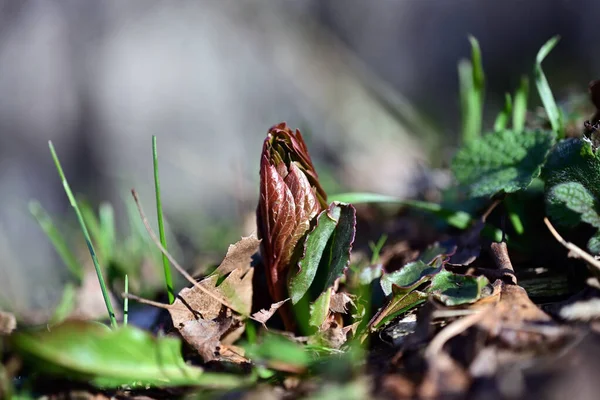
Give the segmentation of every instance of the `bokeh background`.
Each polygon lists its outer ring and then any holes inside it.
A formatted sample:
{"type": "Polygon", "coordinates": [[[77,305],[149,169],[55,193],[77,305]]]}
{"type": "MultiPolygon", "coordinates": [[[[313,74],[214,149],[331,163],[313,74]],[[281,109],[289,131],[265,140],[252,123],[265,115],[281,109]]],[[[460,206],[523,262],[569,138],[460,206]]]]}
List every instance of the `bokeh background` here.
{"type": "MultiPolygon", "coordinates": [[[[600,34],[595,19],[600,13],[600,3],[592,0],[511,0],[499,1],[461,0],[390,0],[377,2],[354,0],[204,0],[190,1],[126,0],[81,1],[69,0],[0,0],[0,298],[21,309],[53,307],[69,274],[26,207],[31,199],[38,199],[62,226],[74,226],[75,220],[48,151],[47,140],[53,140],[73,189],[94,204],[109,200],[114,206],[122,229],[129,188],[136,186],[148,211],[153,209],[151,134],[158,137],[164,210],[172,229],[192,251],[194,259],[215,251],[223,254],[227,242],[252,231],[251,214],[256,204],[259,154],[267,128],[283,120],[303,131],[320,174],[331,191],[346,189],[381,192],[405,197],[418,196],[427,186],[443,185],[448,177],[435,169],[446,167],[457,142],[460,120],[456,63],[469,55],[468,33],[480,39],[487,78],[486,115],[489,123],[499,108],[505,92],[515,90],[522,74],[530,74],[537,49],[556,33],[563,37],[544,65],[557,98],[573,91],[585,91],[589,81],[598,77],[600,55],[596,50],[600,34]]],[[[532,85],[530,102],[539,103],[532,85]]]]}

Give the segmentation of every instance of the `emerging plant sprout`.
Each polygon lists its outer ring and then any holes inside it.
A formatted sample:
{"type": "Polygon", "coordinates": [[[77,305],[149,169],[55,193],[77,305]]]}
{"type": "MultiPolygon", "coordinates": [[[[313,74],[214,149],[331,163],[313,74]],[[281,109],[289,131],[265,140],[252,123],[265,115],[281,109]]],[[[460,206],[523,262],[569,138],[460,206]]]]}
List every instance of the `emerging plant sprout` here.
{"type": "MultiPolygon", "coordinates": [[[[257,212],[258,236],[262,239],[261,250],[265,267],[270,295],[275,302],[285,300],[288,296],[286,287],[287,276],[294,259],[294,252],[298,243],[310,228],[311,220],[327,207],[326,194],[320,184],[305,143],[299,130],[292,131],[284,122],[271,128],[263,145],[260,166],[260,194],[257,212]]],[[[283,312],[286,327],[293,325],[289,315],[283,312]]]]}

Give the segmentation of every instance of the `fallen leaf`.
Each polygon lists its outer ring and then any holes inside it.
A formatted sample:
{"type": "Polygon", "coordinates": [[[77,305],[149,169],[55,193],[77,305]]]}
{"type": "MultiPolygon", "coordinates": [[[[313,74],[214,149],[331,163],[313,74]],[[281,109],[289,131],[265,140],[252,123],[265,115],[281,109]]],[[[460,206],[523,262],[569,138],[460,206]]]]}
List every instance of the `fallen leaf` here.
{"type": "Polygon", "coordinates": [[[347,304],[355,305],[351,297],[347,293],[341,292],[340,293],[336,293],[331,296],[330,303],[329,307],[332,312],[340,313],[344,314],[347,313],[347,304]]]}
{"type": "Polygon", "coordinates": [[[12,331],[16,329],[16,320],[15,316],[11,313],[2,311],[0,311],[0,335],[7,335],[11,334],[12,331]]]}
{"type": "Polygon", "coordinates": [[[132,296],[136,300],[169,310],[174,325],[186,342],[198,352],[205,362],[217,359],[231,361],[227,356],[220,351],[221,344],[232,344],[241,336],[245,328],[244,321],[250,314],[252,306],[252,281],[254,270],[251,265],[253,256],[258,250],[260,241],[252,236],[243,238],[238,242],[230,246],[224,260],[215,272],[192,287],[182,289],[173,303],[169,305],[157,303],[132,296]]]}
{"type": "Polygon", "coordinates": [[[289,300],[289,298],[282,301],[274,303],[270,306],[269,310],[263,309],[260,310],[252,315],[252,318],[258,322],[259,322],[264,325],[265,325],[266,321],[270,319],[278,309],[289,300]]]}

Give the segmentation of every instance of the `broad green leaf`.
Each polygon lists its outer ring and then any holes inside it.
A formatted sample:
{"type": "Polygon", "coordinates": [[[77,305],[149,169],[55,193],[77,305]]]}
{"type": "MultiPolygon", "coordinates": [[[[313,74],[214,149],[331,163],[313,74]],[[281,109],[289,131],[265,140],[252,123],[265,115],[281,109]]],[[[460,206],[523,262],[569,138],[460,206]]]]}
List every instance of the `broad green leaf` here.
{"type": "Polygon", "coordinates": [[[233,388],[249,383],[246,379],[226,374],[205,373],[201,368],[188,365],[181,356],[181,343],[178,339],[165,337],[157,338],[142,330],[131,326],[122,327],[112,330],[98,323],[79,321],[70,321],[53,327],[30,331],[23,331],[16,333],[10,337],[11,348],[20,354],[31,363],[31,367],[46,373],[86,382],[101,388],[115,388],[124,386],[132,388],[182,386],[199,386],[215,388],[233,388]]]}
{"type": "Polygon", "coordinates": [[[567,139],[559,143],[549,155],[545,166],[542,172],[542,177],[545,181],[547,212],[552,219],[565,226],[574,226],[581,222],[586,222],[600,229],[600,201],[600,155],[594,152],[590,143],[579,139],[567,139]]]}
{"type": "Polygon", "coordinates": [[[441,302],[447,306],[453,306],[472,303],[478,300],[481,296],[482,290],[489,282],[484,276],[477,277],[457,274],[444,270],[436,274],[432,279],[431,284],[427,291],[441,302]]]}
{"type": "Polygon", "coordinates": [[[339,204],[334,207],[341,209],[340,210],[338,221],[333,233],[330,238],[325,249],[320,265],[324,270],[328,271],[324,289],[332,287],[335,283],[344,273],[349,264],[352,246],[355,238],[356,228],[356,210],[351,204],[339,204]]]}
{"type": "Polygon", "coordinates": [[[581,222],[585,222],[600,229],[600,215],[598,215],[599,205],[597,200],[580,182],[566,182],[554,186],[548,191],[546,199],[548,203],[548,212],[556,221],[565,226],[574,226],[581,222]]]}
{"type": "Polygon", "coordinates": [[[384,274],[380,280],[380,284],[384,293],[386,296],[394,292],[394,286],[401,292],[409,291],[428,280],[434,275],[440,272],[442,268],[441,264],[432,266],[421,261],[417,261],[407,264],[399,270],[391,273],[384,274]]]}
{"type": "Polygon", "coordinates": [[[512,111],[512,99],[509,93],[505,93],[505,104],[503,110],[499,114],[496,119],[494,125],[494,131],[502,131],[506,129],[508,124],[509,119],[512,111]]]}
{"type": "Polygon", "coordinates": [[[309,232],[304,243],[304,255],[298,264],[300,269],[297,274],[291,277],[288,282],[288,292],[293,304],[297,304],[307,292],[311,285],[317,272],[323,254],[329,240],[335,229],[341,214],[341,206],[335,205],[327,210],[321,212],[317,218],[317,223],[313,230],[309,232]]]}
{"type": "Polygon", "coordinates": [[[322,324],[329,313],[329,309],[331,294],[331,290],[336,282],[344,273],[350,262],[350,255],[355,236],[356,226],[356,212],[353,206],[348,204],[339,204],[334,206],[340,208],[340,213],[338,221],[333,233],[330,237],[318,267],[320,271],[319,276],[326,276],[325,281],[316,283],[324,286],[314,288],[319,291],[318,299],[310,306],[309,315],[310,313],[309,324],[318,327],[322,324]]]}
{"type": "Polygon", "coordinates": [[[564,128],[562,115],[557,105],[545,75],[542,69],[541,64],[555,46],[561,37],[555,36],[546,42],[540,49],[536,57],[534,73],[536,84],[540,98],[550,121],[553,131],[557,133],[559,138],[564,138],[564,128]]]}
{"type": "Polygon", "coordinates": [[[452,163],[452,170],[457,179],[461,184],[468,185],[472,196],[491,196],[501,191],[509,193],[527,188],[534,178],[539,175],[545,159],[554,142],[553,136],[550,132],[542,131],[526,131],[522,132],[502,131],[493,134],[489,134],[468,144],[459,150],[452,163]]]}
{"type": "Polygon", "coordinates": [[[526,118],[527,114],[527,108],[529,89],[529,81],[527,77],[523,76],[521,80],[521,83],[514,96],[513,107],[513,114],[512,129],[517,132],[523,131],[525,127],[526,118]]]}
{"type": "Polygon", "coordinates": [[[440,204],[415,200],[407,200],[392,196],[374,193],[356,192],[348,192],[329,196],[329,200],[345,203],[357,204],[370,203],[385,203],[396,204],[431,213],[445,221],[446,223],[459,229],[465,229],[471,225],[472,217],[467,212],[454,210],[444,207],[440,204]]]}

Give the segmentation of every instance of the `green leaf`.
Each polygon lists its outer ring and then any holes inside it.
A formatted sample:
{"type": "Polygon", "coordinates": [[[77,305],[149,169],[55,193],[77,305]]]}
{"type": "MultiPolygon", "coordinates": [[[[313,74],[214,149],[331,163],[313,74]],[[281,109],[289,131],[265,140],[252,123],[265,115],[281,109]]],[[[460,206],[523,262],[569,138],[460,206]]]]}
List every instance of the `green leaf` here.
{"type": "Polygon", "coordinates": [[[101,388],[114,388],[125,386],[132,388],[182,386],[199,386],[215,388],[232,388],[247,384],[246,379],[226,374],[205,373],[201,368],[189,365],[181,357],[181,343],[179,339],[166,337],[158,338],[152,336],[148,333],[132,326],[122,327],[112,330],[98,323],[79,321],[70,321],[53,327],[30,331],[17,332],[9,338],[12,348],[30,362],[31,367],[46,373],[86,382],[101,388]]]}
{"type": "Polygon", "coordinates": [[[581,222],[585,222],[600,229],[600,216],[598,215],[599,205],[597,200],[581,183],[575,182],[568,182],[559,184],[554,186],[548,191],[546,199],[548,204],[548,213],[559,223],[565,226],[575,226],[581,222]]]}
{"type": "Polygon", "coordinates": [[[304,255],[298,264],[300,269],[296,275],[290,277],[288,281],[288,292],[293,304],[297,304],[307,292],[311,285],[317,272],[322,257],[327,244],[335,229],[341,214],[341,207],[334,205],[327,210],[321,212],[317,218],[317,223],[313,230],[308,233],[304,245],[304,255]]]}
{"type": "Polygon", "coordinates": [[[329,314],[329,310],[332,291],[332,289],[326,289],[317,299],[314,303],[310,305],[310,310],[309,325],[313,327],[320,327],[323,323],[329,314]]]}
{"type": "Polygon", "coordinates": [[[595,255],[596,255],[600,254],[600,231],[599,231],[590,238],[587,244],[587,247],[589,251],[595,255]]]}
{"type": "Polygon", "coordinates": [[[512,127],[514,131],[519,132],[523,131],[525,129],[525,125],[527,113],[527,108],[529,89],[529,81],[527,77],[523,76],[521,80],[521,83],[514,96],[513,107],[513,116],[512,127]]]}
{"type": "Polygon", "coordinates": [[[562,115],[556,103],[548,82],[546,77],[542,69],[541,64],[560,39],[560,36],[555,36],[546,42],[540,49],[536,57],[536,61],[534,71],[535,80],[539,95],[553,130],[558,133],[558,138],[564,138],[564,128],[562,115]]]}
{"type": "Polygon", "coordinates": [[[482,294],[482,290],[489,282],[486,277],[482,276],[477,277],[457,274],[444,270],[434,276],[428,289],[427,292],[432,294],[434,297],[447,306],[454,306],[464,304],[469,304],[479,300],[482,294]]]}
{"type": "MultiPolygon", "coordinates": [[[[322,324],[329,313],[329,308],[331,295],[331,291],[336,282],[344,273],[350,262],[350,255],[355,236],[356,226],[356,212],[353,206],[348,204],[338,204],[332,203],[341,210],[338,221],[333,233],[330,237],[318,267],[321,276],[326,276],[324,284],[321,288],[315,287],[319,292],[317,300],[310,306],[309,313],[309,324],[318,327],[322,324]]],[[[322,284],[319,281],[315,284],[322,284]]]]}
{"type": "Polygon", "coordinates": [[[375,330],[383,326],[396,317],[412,309],[418,305],[426,301],[428,297],[428,294],[415,290],[408,293],[398,293],[394,295],[390,301],[376,316],[370,324],[371,330],[375,330]]]}
{"type": "Polygon", "coordinates": [[[463,141],[467,143],[481,136],[483,109],[485,79],[482,64],[480,47],[478,41],[473,37],[469,35],[469,39],[472,50],[471,61],[463,60],[458,65],[459,74],[460,96],[462,120],[462,133],[463,141]]]}
{"type": "Polygon", "coordinates": [[[547,211],[549,216],[558,223],[564,226],[572,227],[581,222],[586,222],[600,229],[600,201],[600,155],[594,152],[590,143],[579,139],[568,139],[560,142],[550,154],[542,173],[542,177],[545,182],[547,211]]]}
{"type": "Polygon", "coordinates": [[[396,204],[431,213],[444,220],[446,223],[459,229],[465,229],[469,227],[472,221],[472,217],[467,212],[446,208],[439,204],[429,202],[414,200],[407,200],[392,196],[374,193],[356,192],[348,192],[329,196],[330,200],[346,203],[358,204],[369,203],[387,203],[396,204]]]}
{"type": "Polygon", "coordinates": [[[407,264],[399,270],[391,273],[384,274],[380,280],[380,284],[384,293],[386,296],[392,293],[395,286],[399,292],[406,292],[411,290],[430,279],[434,275],[440,272],[443,266],[439,265],[433,265],[426,264],[422,261],[417,261],[407,264]]]}
{"type": "Polygon", "coordinates": [[[492,134],[488,134],[468,144],[459,150],[452,163],[452,170],[459,183],[469,186],[472,197],[491,196],[502,191],[509,193],[524,189],[540,174],[541,167],[554,142],[553,134],[545,131],[528,131],[522,132],[503,131],[492,134]]]}
{"type": "Polygon", "coordinates": [[[324,287],[324,290],[332,287],[335,283],[344,273],[349,264],[352,246],[355,238],[356,226],[356,210],[352,205],[346,204],[336,204],[335,207],[340,209],[338,221],[334,231],[329,240],[324,252],[324,258],[321,260],[320,267],[328,271],[324,287]]]}
{"type": "Polygon", "coordinates": [[[500,112],[495,121],[494,126],[494,131],[502,131],[506,129],[512,110],[512,100],[510,94],[506,93],[505,96],[505,104],[504,109],[500,112]]]}

